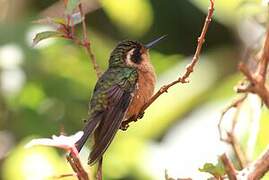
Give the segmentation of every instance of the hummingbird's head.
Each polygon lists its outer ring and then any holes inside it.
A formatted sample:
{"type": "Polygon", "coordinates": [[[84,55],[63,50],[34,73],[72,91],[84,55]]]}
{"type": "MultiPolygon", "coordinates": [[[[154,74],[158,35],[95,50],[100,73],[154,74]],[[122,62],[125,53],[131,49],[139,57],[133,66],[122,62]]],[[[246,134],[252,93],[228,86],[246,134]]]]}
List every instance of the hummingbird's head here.
{"type": "Polygon", "coordinates": [[[127,40],[120,42],[112,52],[109,61],[109,67],[122,66],[137,67],[143,63],[149,61],[149,52],[148,54],[149,49],[166,36],[163,36],[145,45],[136,41],[128,40],[127,40]]]}

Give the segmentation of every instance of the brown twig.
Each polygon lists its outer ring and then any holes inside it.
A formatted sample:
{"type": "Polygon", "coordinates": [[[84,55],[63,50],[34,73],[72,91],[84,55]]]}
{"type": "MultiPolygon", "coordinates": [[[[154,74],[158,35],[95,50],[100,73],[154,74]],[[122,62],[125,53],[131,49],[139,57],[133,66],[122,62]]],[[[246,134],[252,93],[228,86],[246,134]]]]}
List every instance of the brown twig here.
{"type": "Polygon", "coordinates": [[[256,78],[259,78],[261,83],[264,84],[266,80],[266,75],[268,67],[269,57],[269,30],[268,28],[265,41],[264,46],[262,50],[261,60],[257,71],[258,73],[258,77],[256,78]]]}
{"type": "Polygon", "coordinates": [[[173,178],[169,177],[167,169],[165,169],[165,180],[175,180],[173,178]]]}
{"type": "MultiPolygon", "coordinates": [[[[269,57],[269,31],[268,29],[266,36],[264,46],[261,51],[262,51],[259,63],[258,64],[256,71],[252,73],[245,64],[241,63],[239,65],[239,69],[245,76],[248,82],[247,84],[241,83],[237,88],[237,92],[240,93],[244,93],[244,96],[243,96],[234,102],[229,106],[222,112],[218,126],[220,135],[220,139],[228,143],[232,146],[239,163],[240,167],[243,168],[246,166],[247,162],[246,157],[241,148],[235,137],[234,132],[236,124],[238,114],[242,103],[246,98],[248,93],[254,93],[260,96],[260,97],[268,108],[269,106],[269,91],[265,84],[266,82],[266,75],[268,67],[269,57]],[[228,137],[224,138],[222,136],[221,123],[226,112],[232,108],[236,108],[236,111],[233,119],[233,123],[231,131],[226,133],[228,137]]],[[[245,57],[248,58],[250,57],[245,57]]]]}
{"type": "Polygon", "coordinates": [[[76,173],[79,180],[89,180],[88,174],[87,173],[84,169],[80,161],[78,156],[77,156],[75,152],[74,154],[72,151],[66,156],[68,157],[66,157],[72,168],[75,173],[76,173]]]}
{"type": "Polygon", "coordinates": [[[230,143],[234,151],[236,157],[238,161],[240,168],[240,169],[244,169],[242,168],[246,167],[247,163],[248,162],[245,154],[236,138],[235,139],[234,133],[228,133],[229,139],[231,140],[230,143]]]}
{"type": "Polygon", "coordinates": [[[261,51],[262,51],[259,63],[257,68],[255,72],[253,73],[251,72],[245,64],[241,63],[239,65],[239,69],[246,77],[249,82],[248,86],[244,87],[241,86],[237,87],[237,92],[241,93],[245,93],[249,92],[254,93],[260,96],[266,106],[269,108],[269,90],[267,86],[266,85],[266,76],[268,67],[269,57],[269,26],[267,31],[264,45],[261,51]]]}
{"type": "MultiPolygon", "coordinates": [[[[65,1],[57,1],[53,4],[47,8],[43,10],[38,14],[42,17],[62,17],[64,16],[65,6],[66,2],[67,4],[67,0],[63,0],[65,1]]],[[[102,7],[99,1],[97,0],[90,0],[92,1],[86,0],[81,0],[81,1],[83,4],[84,13],[86,14],[94,11],[102,7]]]]}
{"type": "Polygon", "coordinates": [[[237,122],[238,115],[240,111],[240,107],[241,105],[247,97],[247,94],[244,94],[243,96],[236,100],[223,110],[223,111],[219,120],[218,127],[219,132],[220,140],[225,142],[231,145],[233,149],[240,166],[240,169],[243,169],[247,164],[247,160],[246,156],[241,147],[235,136],[235,129],[237,122]],[[230,131],[228,132],[226,132],[227,137],[224,137],[223,138],[221,125],[223,120],[224,115],[232,108],[236,108],[236,111],[233,117],[232,122],[232,127],[230,131]]]}
{"type": "MultiPolygon", "coordinates": [[[[234,119],[236,119],[237,114],[239,111],[240,106],[247,96],[248,93],[255,93],[261,98],[265,105],[269,108],[269,91],[266,85],[266,79],[269,60],[269,28],[267,31],[264,45],[261,51],[261,55],[258,64],[257,69],[252,73],[245,64],[241,63],[239,65],[239,69],[245,76],[248,83],[246,84],[241,84],[237,88],[237,93],[245,93],[244,96],[233,103],[227,108],[223,112],[220,120],[219,127],[220,135],[222,135],[221,132],[220,124],[222,120],[225,113],[230,109],[234,107],[236,111],[234,119]]],[[[229,161],[227,157],[223,156],[221,158],[225,166],[226,172],[230,179],[239,179],[258,180],[262,178],[269,170],[269,146],[268,149],[255,161],[236,174],[236,172],[233,166],[229,161]]],[[[241,155],[238,154],[236,145],[239,144],[234,140],[234,127],[236,122],[234,122],[231,133],[227,133],[228,138],[223,140],[231,144],[239,160],[241,155]]]]}
{"type": "Polygon", "coordinates": [[[64,174],[57,176],[53,176],[52,179],[59,179],[69,177],[76,177],[78,176],[74,173],[70,173],[72,174],[64,174]]]}
{"type": "Polygon", "coordinates": [[[269,145],[266,150],[262,153],[260,157],[249,166],[239,173],[238,177],[245,177],[245,179],[254,180],[258,180],[262,178],[269,170],[269,145]]]}
{"type": "Polygon", "coordinates": [[[190,75],[193,71],[195,66],[197,63],[199,59],[203,44],[205,41],[206,34],[208,30],[210,23],[212,20],[212,18],[214,10],[214,0],[210,0],[210,6],[209,6],[207,15],[203,26],[202,31],[198,39],[197,44],[196,50],[191,62],[191,63],[186,66],[186,70],[182,76],[181,76],[176,80],[168,84],[161,87],[151,98],[148,102],[144,104],[144,105],[140,110],[140,112],[138,116],[137,117],[133,117],[127,121],[125,122],[127,127],[129,122],[135,121],[141,117],[143,116],[145,110],[161,95],[166,92],[168,92],[168,89],[176,84],[181,83],[188,83],[189,81],[187,80],[190,75]]]}
{"type": "Polygon", "coordinates": [[[100,77],[102,73],[101,72],[100,68],[97,63],[96,60],[96,59],[91,49],[91,45],[89,41],[88,40],[87,32],[87,28],[85,20],[85,16],[83,12],[82,3],[81,3],[78,5],[82,20],[83,36],[83,45],[85,48],[87,52],[90,57],[91,62],[93,65],[94,69],[96,72],[98,78],[100,77]]]}
{"type": "Polygon", "coordinates": [[[220,156],[220,158],[224,166],[225,171],[227,174],[229,178],[229,180],[237,180],[236,176],[236,172],[237,173],[235,168],[234,167],[232,163],[228,158],[226,155],[227,154],[224,154],[220,156]]]}
{"type": "Polygon", "coordinates": [[[229,180],[243,180],[241,179],[248,180],[260,180],[269,170],[269,145],[266,150],[261,154],[259,158],[240,171],[236,171],[232,163],[224,153],[220,158],[222,161],[229,180]]]}
{"type": "Polygon", "coordinates": [[[169,177],[167,169],[165,169],[165,177],[164,175],[165,180],[193,180],[190,178],[179,178],[175,179],[171,177],[169,177]]]}
{"type": "Polygon", "coordinates": [[[178,83],[187,83],[189,82],[187,79],[193,71],[194,67],[197,63],[199,59],[203,44],[205,41],[205,37],[209,26],[212,19],[213,14],[214,10],[214,0],[210,0],[210,5],[208,11],[208,13],[205,20],[204,25],[202,29],[201,35],[199,36],[196,50],[192,60],[191,63],[186,66],[186,70],[184,74],[176,80],[160,88],[157,93],[155,93],[151,99],[143,106],[140,112],[143,113],[159,96],[165,92],[167,92],[169,88],[178,83]]]}
{"type": "MultiPolygon", "coordinates": [[[[81,17],[82,26],[83,38],[82,40],[75,35],[75,26],[74,21],[71,15],[72,14],[67,14],[65,18],[67,22],[63,23],[56,23],[57,25],[57,31],[61,33],[62,34],[60,37],[71,40],[76,44],[84,47],[88,55],[90,60],[93,65],[93,69],[94,69],[98,78],[100,77],[102,73],[100,68],[97,63],[95,56],[92,51],[90,42],[88,39],[86,22],[85,21],[85,16],[83,10],[82,3],[81,1],[78,5],[79,12],[81,17]]],[[[63,1],[65,7],[66,9],[66,5],[67,1],[63,1]]],[[[41,22],[42,22],[42,20],[38,21],[41,22]]]]}

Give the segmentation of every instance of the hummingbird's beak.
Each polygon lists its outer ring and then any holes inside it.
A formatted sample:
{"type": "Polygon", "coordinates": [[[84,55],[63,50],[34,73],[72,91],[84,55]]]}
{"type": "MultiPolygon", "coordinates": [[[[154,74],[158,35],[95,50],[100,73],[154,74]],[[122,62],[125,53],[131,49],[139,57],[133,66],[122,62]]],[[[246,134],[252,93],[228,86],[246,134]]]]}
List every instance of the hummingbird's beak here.
{"type": "Polygon", "coordinates": [[[145,45],[145,48],[149,49],[156,45],[157,43],[166,37],[168,36],[166,35],[164,35],[152,41],[145,45]]]}

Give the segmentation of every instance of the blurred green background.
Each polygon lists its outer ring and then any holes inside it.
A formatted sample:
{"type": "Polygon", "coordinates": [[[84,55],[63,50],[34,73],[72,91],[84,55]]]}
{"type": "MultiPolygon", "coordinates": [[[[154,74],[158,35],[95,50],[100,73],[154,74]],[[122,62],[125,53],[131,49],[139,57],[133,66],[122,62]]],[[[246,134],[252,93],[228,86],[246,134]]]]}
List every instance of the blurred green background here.
{"type": "MultiPolygon", "coordinates": [[[[54,176],[72,172],[65,159],[64,152],[54,148],[40,147],[25,149],[24,146],[30,139],[38,137],[49,137],[54,134],[58,136],[62,130],[69,135],[83,129],[83,119],[87,118],[88,104],[96,80],[96,76],[84,50],[71,42],[63,39],[51,39],[43,41],[36,47],[32,47],[32,39],[36,33],[53,28],[31,22],[42,17],[63,15],[63,5],[61,1],[49,0],[0,0],[0,179],[9,180],[37,180],[50,179],[54,176]]],[[[144,118],[135,123],[125,132],[120,131],[105,155],[104,168],[104,179],[126,179],[130,180],[163,179],[165,168],[172,177],[182,177],[207,178],[207,174],[197,171],[205,162],[216,162],[218,155],[225,151],[232,152],[230,147],[219,141],[217,125],[220,112],[236,95],[233,90],[234,85],[243,77],[236,71],[236,66],[241,59],[245,46],[254,46],[264,31],[267,8],[258,0],[216,0],[214,18],[207,35],[200,61],[190,79],[190,83],[173,87],[168,93],[161,96],[146,112],[144,118]]],[[[91,44],[98,63],[102,69],[106,69],[110,52],[121,39],[134,39],[145,43],[161,35],[167,34],[168,38],[150,52],[152,62],[158,75],[158,87],[174,80],[183,73],[185,65],[190,61],[195,49],[197,40],[203,24],[209,1],[207,0],[83,0],[84,6],[87,12],[87,22],[91,44]]],[[[268,143],[269,135],[268,109],[260,109],[260,102],[255,95],[248,97],[240,116],[238,135],[250,160],[258,156],[268,143]]],[[[90,150],[88,145],[81,153],[81,158],[86,168],[87,156],[90,150]]],[[[81,27],[77,26],[76,31],[81,35],[81,27]]]]}

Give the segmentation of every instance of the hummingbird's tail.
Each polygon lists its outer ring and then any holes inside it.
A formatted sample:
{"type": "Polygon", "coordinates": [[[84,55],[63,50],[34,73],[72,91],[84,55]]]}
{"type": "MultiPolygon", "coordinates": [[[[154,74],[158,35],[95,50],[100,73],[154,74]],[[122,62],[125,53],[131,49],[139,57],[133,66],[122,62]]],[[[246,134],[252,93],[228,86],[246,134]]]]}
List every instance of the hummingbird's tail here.
{"type": "Polygon", "coordinates": [[[80,139],[80,140],[76,142],[76,147],[79,153],[80,151],[81,150],[83,146],[86,142],[88,138],[93,132],[97,126],[99,124],[100,120],[99,118],[92,118],[94,119],[90,119],[87,121],[83,130],[84,134],[83,135],[80,139]]]}
{"type": "Polygon", "coordinates": [[[117,95],[114,95],[114,97],[120,97],[119,100],[113,102],[113,106],[111,105],[112,108],[108,108],[107,112],[102,120],[99,124],[95,132],[95,142],[92,148],[92,150],[90,154],[88,164],[93,164],[101,159],[104,153],[111,143],[118,130],[120,127],[121,123],[124,118],[126,112],[131,99],[131,97],[130,93],[125,92],[120,90],[121,89],[116,89],[118,90],[117,95]]]}

